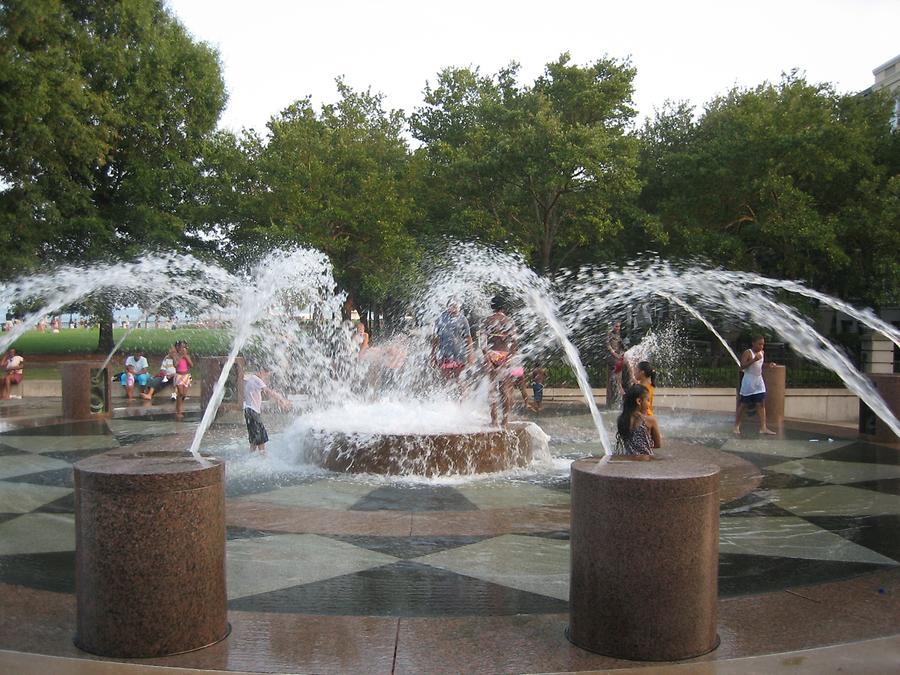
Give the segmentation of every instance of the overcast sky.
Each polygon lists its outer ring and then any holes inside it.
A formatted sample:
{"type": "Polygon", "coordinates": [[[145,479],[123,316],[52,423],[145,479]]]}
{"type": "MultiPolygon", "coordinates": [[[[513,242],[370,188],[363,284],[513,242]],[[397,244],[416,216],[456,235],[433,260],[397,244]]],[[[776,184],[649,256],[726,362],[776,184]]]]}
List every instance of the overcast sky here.
{"type": "Polygon", "coordinates": [[[577,64],[585,64],[605,55],[630,60],[637,69],[634,98],[641,120],[667,99],[690,101],[699,106],[734,85],[748,86],[779,79],[781,73],[798,67],[812,81],[833,83],[839,91],[859,91],[873,84],[872,69],[900,53],[900,0],[758,0],[754,2],[653,0],[587,1],[555,0],[535,1],[323,0],[319,2],[283,0],[168,0],[169,7],[195,37],[219,48],[230,100],[219,125],[236,130],[246,126],[263,132],[268,119],[299,98],[310,95],[315,106],[336,100],[335,77],[342,75],[352,87],[383,92],[387,107],[410,111],[421,104],[423,87],[442,67],[474,65],[491,74],[514,59],[522,65],[522,81],[530,84],[548,62],[568,50],[577,64]]]}

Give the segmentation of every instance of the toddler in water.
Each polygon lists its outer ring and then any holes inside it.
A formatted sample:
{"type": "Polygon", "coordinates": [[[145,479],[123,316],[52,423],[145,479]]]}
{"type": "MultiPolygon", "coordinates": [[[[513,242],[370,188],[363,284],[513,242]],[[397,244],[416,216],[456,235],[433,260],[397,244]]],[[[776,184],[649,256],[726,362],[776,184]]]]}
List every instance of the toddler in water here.
{"type": "Polygon", "coordinates": [[[532,369],[531,385],[533,392],[533,408],[535,412],[540,412],[542,409],[542,403],[545,375],[545,370],[539,366],[532,369]]]}
{"type": "Polygon", "coordinates": [[[617,437],[613,455],[622,456],[629,456],[635,459],[651,459],[654,455],[653,450],[661,447],[661,438],[657,420],[652,416],[648,414],[649,402],[649,393],[646,387],[639,385],[633,385],[626,390],[623,399],[623,410],[617,421],[617,437]]]}

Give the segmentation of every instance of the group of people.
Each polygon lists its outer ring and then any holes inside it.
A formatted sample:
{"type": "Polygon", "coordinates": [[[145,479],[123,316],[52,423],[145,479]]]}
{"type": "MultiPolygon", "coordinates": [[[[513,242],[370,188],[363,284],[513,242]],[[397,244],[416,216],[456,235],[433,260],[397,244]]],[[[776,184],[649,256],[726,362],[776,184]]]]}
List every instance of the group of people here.
{"type": "MultiPolygon", "coordinates": [[[[533,402],[529,400],[525,380],[525,368],[518,354],[518,345],[515,324],[507,314],[506,302],[502,296],[495,296],[491,302],[492,313],[483,321],[483,332],[485,339],[482,364],[490,378],[490,411],[492,424],[507,426],[512,405],[512,391],[517,386],[526,406],[539,413],[542,406],[544,378],[544,369],[535,366],[531,372],[531,385],[533,393],[533,402]]],[[[431,357],[434,364],[447,380],[456,382],[462,395],[466,384],[462,376],[464,371],[477,363],[474,342],[470,325],[457,300],[451,298],[436,322],[432,339],[431,357]]]]}
{"type": "MultiPolygon", "coordinates": [[[[622,411],[617,420],[617,437],[613,455],[629,456],[635,459],[650,459],[653,455],[653,450],[661,447],[661,436],[658,423],[653,413],[653,402],[655,383],[655,371],[649,362],[643,361],[632,367],[626,358],[620,333],[620,324],[616,323],[611,331],[607,344],[610,360],[609,387],[620,392],[622,399],[622,411]],[[626,372],[630,375],[631,385],[626,388],[622,386],[623,376],[626,372]]],[[[752,410],[759,417],[760,434],[771,435],[777,433],[767,427],[765,405],[766,387],[763,377],[765,339],[760,334],[752,339],[750,348],[744,351],[740,358],[741,381],[738,393],[733,434],[740,435],[743,416],[747,410],[752,410]]]]}
{"type": "Polygon", "coordinates": [[[186,341],[178,340],[163,358],[159,370],[151,377],[148,361],[139,347],[125,359],[125,369],[117,376],[121,385],[125,388],[127,398],[131,400],[135,398],[135,389],[137,388],[140,398],[151,401],[156,393],[168,388],[172,388],[171,398],[176,402],[176,416],[183,415],[183,405],[192,382],[190,371],[193,365],[186,341]]]}

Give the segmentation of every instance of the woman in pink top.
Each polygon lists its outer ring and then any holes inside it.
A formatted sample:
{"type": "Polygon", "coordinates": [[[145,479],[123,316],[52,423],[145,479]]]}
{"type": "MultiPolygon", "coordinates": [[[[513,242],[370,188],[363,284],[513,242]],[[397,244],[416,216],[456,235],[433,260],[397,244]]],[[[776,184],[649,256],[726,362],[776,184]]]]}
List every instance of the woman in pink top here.
{"type": "Polygon", "coordinates": [[[192,383],[192,379],[189,371],[193,365],[192,361],[189,355],[187,345],[185,341],[182,340],[175,343],[176,356],[175,365],[176,372],[175,376],[176,398],[176,417],[183,417],[183,405],[186,398],[187,392],[192,383]]]}

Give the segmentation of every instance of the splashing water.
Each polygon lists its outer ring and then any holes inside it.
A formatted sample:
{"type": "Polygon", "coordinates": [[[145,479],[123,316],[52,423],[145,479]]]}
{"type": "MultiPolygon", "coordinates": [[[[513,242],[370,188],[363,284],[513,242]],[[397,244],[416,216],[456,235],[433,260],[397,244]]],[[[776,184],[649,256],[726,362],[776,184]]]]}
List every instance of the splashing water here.
{"type": "Polygon", "coordinates": [[[737,366],[740,367],[740,360],[731,348],[728,343],[708,320],[694,308],[686,302],[675,296],[668,293],[660,293],[659,295],[682,308],[692,316],[700,321],[708,328],[719,341],[737,366]]]}
{"type": "MultiPolygon", "coordinates": [[[[650,315],[659,305],[677,306],[704,324],[738,361],[713,322],[734,326],[750,322],[776,332],[798,353],[832,370],[899,436],[900,424],[866,378],[796,311],[773,298],[774,291],[795,293],[846,313],[898,343],[900,333],[867,310],[860,310],[794,282],[769,279],[755,275],[691,267],[677,268],[662,262],[634,263],[621,269],[587,268],[560,277],[555,284],[531,271],[520,257],[466,243],[448,247],[408,306],[409,319],[395,335],[380,337],[363,353],[342,313],[346,297],[335,284],[331,263],[321,252],[305,248],[270,253],[242,277],[185,255],[156,255],[135,263],[66,268],[1,285],[0,290],[9,303],[39,297],[44,304],[12,331],[0,336],[0,352],[46,315],[77,302],[99,304],[109,298],[154,309],[165,303],[197,316],[209,311],[224,315],[233,337],[227,358],[189,449],[196,456],[223,397],[228,376],[238,354],[272,370],[272,387],[292,393],[300,413],[286,434],[302,436],[305,429],[365,435],[387,430],[401,434],[433,434],[449,429],[456,432],[489,428],[488,403],[496,386],[479,363],[487,347],[479,329],[476,339],[476,363],[465,367],[458,383],[444,378],[432,364],[431,344],[435,324],[450,298],[459,301],[473,326],[480,328],[489,313],[490,296],[505,293],[518,334],[517,363],[539,365],[562,354],[574,371],[605,454],[610,452],[609,437],[594,400],[577,345],[604,354],[606,333],[596,328],[622,316],[650,315]],[[147,284],[146,278],[161,278],[161,283],[147,284]]],[[[676,339],[656,330],[627,352],[629,362],[662,357],[676,339]]]]}
{"type": "MultiPolygon", "coordinates": [[[[782,282],[757,275],[691,267],[676,268],[664,262],[652,261],[631,264],[621,270],[587,267],[565,280],[567,285],[563,312],[574,332],[589,317],[594,321],[603,316],[610,322],[613,316],[632,313],[635,308],[654,303],[654,298],[669,296],[694,307],[701,307],[708,317],[711,312],[724,317],[729,324],[750,322],[773,331],[802,356],[816,362],[837,374],[848,388],[868,405],[877,416],[896,434],[900,435],[900,423],[866,377],[858,371],[844,355],[821,335],[796,311],[771,297],[770,292],[776,289],[814,298],[832,308],[846,308],[847,304],[806,288],[796,282],[782,282]]],[[[870,328],[895,339],[898,333],[868,311],[856,310],[853,315],[870,328]]],[[[582,341],[591,337],[582,335],[582,341]]]]}

